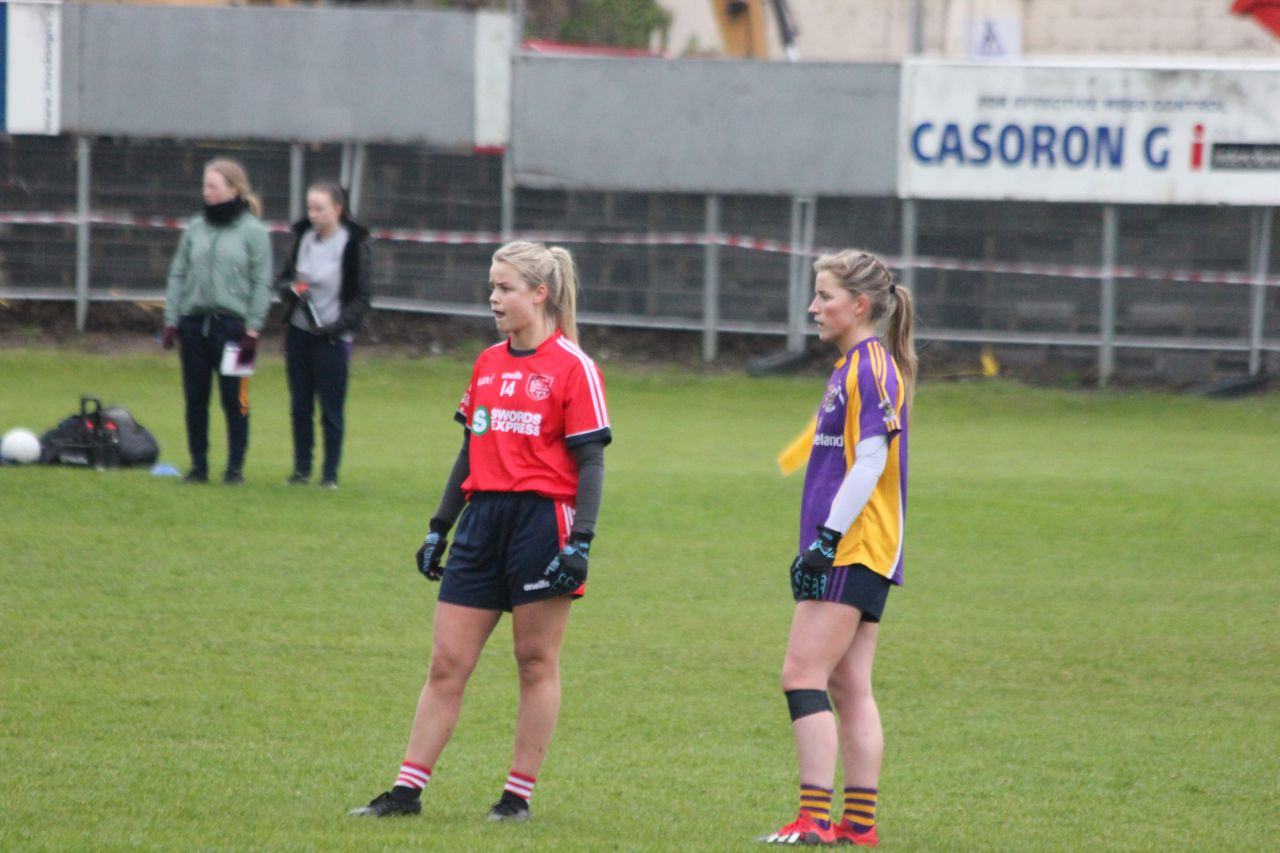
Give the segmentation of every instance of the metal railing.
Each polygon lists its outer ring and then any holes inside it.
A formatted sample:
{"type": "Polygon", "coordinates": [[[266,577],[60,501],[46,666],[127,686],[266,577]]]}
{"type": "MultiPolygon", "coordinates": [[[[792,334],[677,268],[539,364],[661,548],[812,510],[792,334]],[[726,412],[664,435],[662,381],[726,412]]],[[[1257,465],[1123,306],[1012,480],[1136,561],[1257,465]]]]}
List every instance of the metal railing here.
{"type": "MultiPolygon", "coordinates": [[[[700,332],[704,360],[715,360],[722,333],[778,335],[792,351],[804,347],[813,256],[854,243],[883,255],[917,295],[921,339],[956,343],[1096,348],[1100,383],[1111,379],[1117,349],[1162,349],[1243,354],[1250,374],[1262,372],[1267,353],[1280,351],[1280,279],[1269,268],[1275,232],[1271,208],[1144,208],[1139,206],[984,204],[869,198],[793,198],[518,190],[512,206],[515,231],[503,233],[500,157],[431,154],[401,146],[240,145],[231,152],[247,162],[272,210],[297,215],[307,180],[336,175],[360,193],[360,212],[379,240],[375,261],[376,307],[394,310],[482,317],[490,254],[508,236],[562,243],[574,250],[585,283],[582,323],[700,332]]],[[[74,158],[75,170],[55,169],[59,157],[32,158],[41,174],[23,176],[24,191],[0,196],[0,297],[74,300],[81,329],[93,301],[158,299],[178,230],[195,207],[198,168],[227,146],[61,139],[61,156],[74,158]]],[[[284,251],[288,219],[272,219],[278,253],[284,251]]]]}

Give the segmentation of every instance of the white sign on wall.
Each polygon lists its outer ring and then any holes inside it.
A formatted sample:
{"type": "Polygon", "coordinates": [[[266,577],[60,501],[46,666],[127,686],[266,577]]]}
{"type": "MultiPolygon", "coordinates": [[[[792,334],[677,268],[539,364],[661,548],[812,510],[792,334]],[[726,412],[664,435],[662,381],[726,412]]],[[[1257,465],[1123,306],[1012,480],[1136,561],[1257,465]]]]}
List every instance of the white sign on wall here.
{"type": "Polygon", "coordinates": [[[1280,66],[1256,68],[1107,67],[1095,65],[998,65],[913,61],[904,65],[900,117],[898,190],[901,197],[1152,203],[1274,205],[1280,202],[1280,66]]]}
{"type": "Polygon", "coordinates": [[[1021,56],[1021,19],[1016,17],[980,17],[971,19],[968,23],[965,55],[967,59],[979,61],[1004,60],[1014,60],[1021,56]]]}
{"type": "Polygon", "coordinates": [[[58,134],[60,130],[61,40],[61,7],[58,3],[42,2],[0,2],[0,74],[3,78],[0,88],[0,132],[15,134],[58,134]]]}

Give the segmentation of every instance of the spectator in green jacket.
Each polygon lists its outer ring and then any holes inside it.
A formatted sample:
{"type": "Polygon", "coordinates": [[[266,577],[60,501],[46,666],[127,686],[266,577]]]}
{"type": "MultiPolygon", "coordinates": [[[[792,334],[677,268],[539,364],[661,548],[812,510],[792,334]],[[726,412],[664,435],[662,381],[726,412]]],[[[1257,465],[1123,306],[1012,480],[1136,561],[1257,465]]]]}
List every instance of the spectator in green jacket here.
{"type": "Polygon", "coordinates": [[[188,445],[192,464],[184,480],[190,483],[208,483],[208,411],[213,375],[217,373],[222,407],[226,418],[229,449],[223,481],[228,484],[242,484],[249,425],[248,367],[253,364],[258,336],[265,322],[271,297],[272,257],[268,234],[260,219],[262,208],[243,167],[234,160],[219,158],[207,162],[203,176],[203,211],[186,226],[169,270],[166,293],[163,348],[180,345],[188,445]],[[240,351],[229,371],[222,369],[228,344],[240,351]]]}

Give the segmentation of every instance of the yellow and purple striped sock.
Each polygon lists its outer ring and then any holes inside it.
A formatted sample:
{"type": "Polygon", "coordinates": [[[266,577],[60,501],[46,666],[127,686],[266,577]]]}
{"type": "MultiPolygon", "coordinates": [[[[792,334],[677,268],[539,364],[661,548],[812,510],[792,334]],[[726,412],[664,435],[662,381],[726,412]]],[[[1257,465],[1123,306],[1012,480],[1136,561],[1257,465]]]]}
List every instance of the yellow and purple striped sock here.
{"type": "Polygon", "coordinates": [[[875,827],[876,820],[875,816],[878,796],[878,788],[845,787],[844,792],[842,820],[844,824],[850,826],[855,832],[860,834],[868,832],[875,827]]]}
{"type": "Polygon", "coordinates": [[[825,829],[830,825],[833,790],[801,783],[800,796],[800,810],[801,814],[807,815],[821,827],[825,829]]]}

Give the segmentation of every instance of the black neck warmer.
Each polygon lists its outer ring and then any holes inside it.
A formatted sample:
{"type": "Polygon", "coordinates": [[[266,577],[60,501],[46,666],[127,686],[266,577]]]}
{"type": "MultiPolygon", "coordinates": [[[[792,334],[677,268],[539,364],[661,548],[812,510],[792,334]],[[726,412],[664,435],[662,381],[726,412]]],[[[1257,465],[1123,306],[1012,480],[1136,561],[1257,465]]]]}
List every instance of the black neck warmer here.
{"type": "Polygon", "coordinates": [[[210,224],[218,226],[226,225],[232,222],[244,211],[248,208],[247,202],[242,197],[237,197],[229,201],[218,204],[204,204],[204,217],[210,224]]]}

